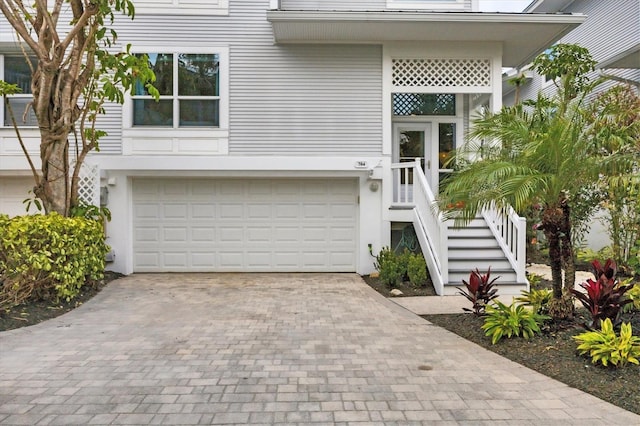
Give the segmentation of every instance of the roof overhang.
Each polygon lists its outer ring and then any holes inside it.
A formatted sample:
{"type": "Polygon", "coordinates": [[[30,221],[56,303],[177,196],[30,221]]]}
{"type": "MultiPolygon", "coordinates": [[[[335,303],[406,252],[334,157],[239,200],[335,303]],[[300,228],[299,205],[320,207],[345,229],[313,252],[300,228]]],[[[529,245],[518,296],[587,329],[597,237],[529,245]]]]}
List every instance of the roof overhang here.
{"type": "Polygon", "coordinates": [[[637,43],[636,45],[598,64],[597,67],[599,69],[618,68],[625,68],[640,69],[640,43],[637,43]]]}
{"type": "Polygon", "coordinates": [[[553,13],[558,12],[563,10],[574,2],[576,0],[534,0],[531,4],[524,9],[525,14],[531,12],[537,13],[553,13]]]}
{"type": "Polygon", "coordinates": [[[474,42],[500,42],[503,47],[503,67],[519,67],[529,62],[538,54],[573,29],[585,21],[586,15],[560,14],[549,15],[537,14],[463,12],[353,11],[294,11],[272,10],[267,12],[267,20],[272,24],[275,43],[359,43],[380,44],[393,41],[474,42]]]}

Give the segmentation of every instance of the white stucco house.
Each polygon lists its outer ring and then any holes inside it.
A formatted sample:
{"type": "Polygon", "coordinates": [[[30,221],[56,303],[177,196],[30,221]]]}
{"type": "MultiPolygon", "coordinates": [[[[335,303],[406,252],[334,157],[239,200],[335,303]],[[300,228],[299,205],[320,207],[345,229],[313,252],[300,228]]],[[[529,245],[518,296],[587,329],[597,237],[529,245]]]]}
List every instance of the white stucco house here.
{"type": "MultiPolygon", "coordinates": [[[[118,20],[119,42],[151,57],[162,97],[156,104],[142,92],[132,94],[123,106],[110,105],[101,125],[108,133],[99,152],[89,158],[83,189],[85,198],[107,205],[114,217],[107,227],[108,241],[115,255],[108,268],[121,272],[214,271],[373,272],[374,256],[382,247],[395,244],[391,234],[412,224],[439,294],[451,294],[471,269],[488,267],[502,275],[503,291],[516,293],[526,285],[524,266],[525,235],[522,220],[511,214],[498,217],[488,212],[464,230],[452,230],[430,207],[442,176],[448,172],[440,162],[447,152],[462,143],[472,115],[481,108],[502,108],[502,67],[520,67],[586,19],[583,15],[553,14],[480,13],[475,0],[221,0],[205,2],[189,0],[137,0],[136,20],[118,20]]],[[[16,138],[5,117],[0,128],[0,210],[14,215],[25,211],[21,203],[32,184],[16,138]]],[[[4,23],[0,27],[0,78],[11,79],[20,74],[14,35],[4,23]]],[[[38,137],[30,122],[22,130],[31,148],[37,153],[38,137]]]]}

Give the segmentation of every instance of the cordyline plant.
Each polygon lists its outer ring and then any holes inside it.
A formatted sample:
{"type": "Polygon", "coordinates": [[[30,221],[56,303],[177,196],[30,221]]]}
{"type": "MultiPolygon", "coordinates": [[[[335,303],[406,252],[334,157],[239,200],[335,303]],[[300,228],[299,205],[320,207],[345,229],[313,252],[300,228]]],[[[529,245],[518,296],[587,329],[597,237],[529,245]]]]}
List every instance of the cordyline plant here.
{"type": "MultiPolygon", "coordinates": [[[[6,104],[24,153],[27,157],[35,180],[34,195],[41,200],[46,212],[56,212],[67,217],[78,204],[78,186],[80,167],[91,150],[99,150],[98,141],[106,133],[96,128],[96,120],[104,111],[105,102],[124,102],[124,93],[137,83],[146,86],[148,93],[157,98],[159,94],[151,84],[155,78],[146,58],[131,54],[129,45],[123,52],[115,45],[117,35],[112,26],[116,12],[134,18],[134,6],[130,0],[58,0],[48,1],[0,0],[0,10],[17,35],[18,43],[31,70],[33,100],[30,106],[36,117],[41,140],[40,146],[41,170],[37,171],[25,147],[13,112],[7,100],[6,104]],[[70,160],[70,156],[74,158],[74,165],[70,160]]],[[[0,95],[10,95],[20,92],[16,85],[0,84],[0,95]]],[[[16,111],[21,117],[25,111],[16,111]]]]}
{"type": "Polygon", "coordinates": [[[481,315],[485,313],[486,306],[493,300],[498,297],[497,288],[494,288],[494,283],[500,277],[497,277],[490,281],[490,266],[486,274],[481,274],[479,270],[471,271],[469,281],[462,280],[462,282],[465,286],[466,290],[458,287],[459,293],[467,298],[472,303],[473,309],[463,308],[463,311],[472,312],[476,315],[481,315]]]}
{"type": "Polygon", "coordinates": [[[625,297],[625,293],[631,289],[634,285],[621,285],[616,279],[617,267],[614,260],[608,259],[603,266],[598,260],[594,260],[592,263],[595,280],[590,279],[579,285],[586,291],[584,292],[575,289],[571,289],[571,293],[576,297],[589,312],[591,316],[591,321],[584,325],[591,330],[599,328],[605,319],[609,319],[615,327],[620,324],[620,316],[625,305],[633,301],[625,297]]]}

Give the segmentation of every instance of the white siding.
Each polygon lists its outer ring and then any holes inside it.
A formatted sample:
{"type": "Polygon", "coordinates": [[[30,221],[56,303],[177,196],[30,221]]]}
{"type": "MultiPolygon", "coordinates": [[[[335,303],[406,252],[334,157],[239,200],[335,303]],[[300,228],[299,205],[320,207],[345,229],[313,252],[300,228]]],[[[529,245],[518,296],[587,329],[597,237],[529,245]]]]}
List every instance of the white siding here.
{"type": "MultiPolygon", "coordinates": [[[[588,16],[587,20],[559,41],[559,43],[565,43],[578,44],[588,49],[596,61],[602,62],[626,50],[640,42],[640,2],[633,0],[604,1],[600,0],[576,0],[564,11],[570,13],[582,13],[588,16]]],[[[549,94],[555,90],[554,84],[545,84],[543,78],[536,75],[522,90],[522,98],[535,98],[540,89],[549,94]]],[[[609,69],[604,72],[620,77],[640,81],[640,69],[633,69],[619,70],[609,69]]],[[[599,90],[603,90],[617,83],[608,82],[601,86],[599,90]]],[[[597,76],[597,72],[592,74],[593,78],[597,76]]]]}

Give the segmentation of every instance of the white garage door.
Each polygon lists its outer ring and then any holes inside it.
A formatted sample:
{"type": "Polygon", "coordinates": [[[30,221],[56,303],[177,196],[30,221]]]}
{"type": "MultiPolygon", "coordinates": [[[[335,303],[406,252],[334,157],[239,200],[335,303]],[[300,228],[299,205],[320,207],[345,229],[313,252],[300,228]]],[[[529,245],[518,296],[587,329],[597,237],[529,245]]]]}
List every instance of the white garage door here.
{"type": "Polygon", "coordinates": [[[357,191],[356,181],[352,179],[307,180],[275,179],[145,179],[133,179],[133,192],[134,270],[138,272],[182,271],[298,271],[302,272],[317,271],[350,272],[355,270],[356,255],[357,191]]]}
{"type": "MultiPolygon", "coordinates": [[[[8,216],[25,215],[26,213],[26,207],[23,201],[33,196],[28,191],[33,189],[34,185],[34,181],[33,177],[12,177],[0,176],[0,213],[10,215],[8,216]]],[[[35,209],[32,205],[31,209],[31,213],[35,213],[35,209]]]]}

